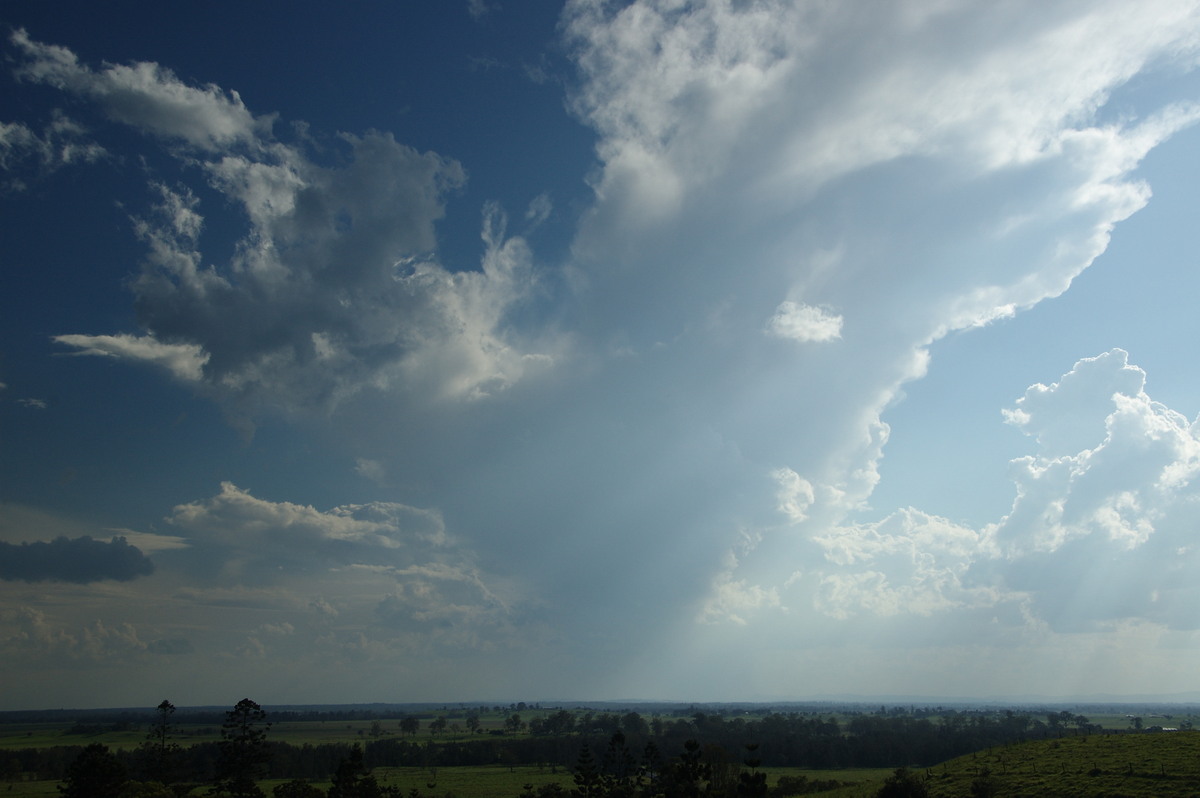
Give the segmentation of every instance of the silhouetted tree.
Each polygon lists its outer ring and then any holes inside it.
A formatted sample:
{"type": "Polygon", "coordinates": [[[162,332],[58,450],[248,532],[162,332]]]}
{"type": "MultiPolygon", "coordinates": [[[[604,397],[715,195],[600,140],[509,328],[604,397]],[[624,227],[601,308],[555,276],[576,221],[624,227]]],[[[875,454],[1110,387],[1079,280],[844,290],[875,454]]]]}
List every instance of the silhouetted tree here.
{"type": "Polygon", "coordinates": [[[262,774],[269,759],[266,737],[270,724],[266,722],[267,713],[255,702],[247,698],[240,701],[227,713],[221,732],[220,751],[217,767],[217,782],[214,789],[215,794],[234,796],[238,798],[262,798],[264,794],[255,782],[262,774]]]}
{"type": "Polygon", "coordinates": [[[63,782],[58,788],[63,798],[118,798],[121,789],[127,780],[127,773],[124,767],[105,745],[94,743],[85,747],[67,769],[63,782]]]}
{"type": "Polygon", "coordinates": [[[302,779],[297,779],[278,785],[272,791],[273,798],[326,798],[326,793],[317,787],[302,779]]]}
{"type": "Polygon", "coordinates": [[[585,798],[597,798],[603,794],[600,774],[593,757],[588,746],[584,744],[581,748],[574,769],[574,774],[573,778],[576,788],[571,794],[585,798]]]}
{"type": "Polygon", "coordinates": [[[182,752],[181,746],[171,741],[174,731],[171,720],[176,708],[172,703],[164,699],[156,708],[156,715],[143,743],[139,746],[138,757],[141,761],[143,769],[150,779],[168,785],[174,781],[177,764],[182,752]]]}
{"type": "Polygon", "coordinates": [[[159,781],[149,781],[145,782],[129,781],[120,789],[119,798],[176,798],[176,793],[159,781]]]}
{"type": "Polygon", "coordinates": [[[902,767],[895,770],[893,774],[886,779],[883,786],[876,794],[877,798],[927,798],[928,791],[923,779],[917,774],[902,767]]]}
{"type": "Polygon", "coordinates": [[[356,744],[351,750],[349,755],[340,762],[327,794],[328,798],[381,798],[382,793],[378,784],[364,765],[362,748],[356,744]]]}
{"type": "Polygon", "coordinates": [[[747,757],[742,762],[748,770],[743,770],[738,776],[738,783],[736,793],[739,798],[764,798],[768,793],[766,774],[758,771],[761,761],[756,754],[758,744],[746,744],[747,757]]]}
{"type": "Polygon", "coordinates": [[[420,726],[420,723],[419,719],[413,716],[406,716],[401,720],[400,725],[402,732],[415,736],[419,730],[420,726]]]}
{"type": "Polygon", "coordinates": [[[625,798],[634,794],[637,773],[636,762],[626,743],[624,734],[617,730],[611,737],[602,760],[602,780],[605,794],[611,798],[625,798]]]}

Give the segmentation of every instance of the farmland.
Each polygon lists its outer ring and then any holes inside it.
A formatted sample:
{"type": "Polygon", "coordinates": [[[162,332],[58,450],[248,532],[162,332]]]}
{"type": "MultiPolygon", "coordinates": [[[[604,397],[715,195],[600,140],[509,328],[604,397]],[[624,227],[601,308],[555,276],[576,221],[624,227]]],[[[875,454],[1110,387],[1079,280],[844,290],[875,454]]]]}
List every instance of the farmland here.
{"type": "MultiPolygon", "coordinates": [[[[1001,795],[1185,794],[1200,790],[1200,733],[1190,731],[1194,707],[1092,707],[1089,716],[1075,710],[837,705],[754,706],[511,706],[377,705],[330,708],[275,708],[266,713],[260,786],[269,796],[276,787],[301,780],[323,791],[356,748],[366,776],[388,795],[456,797],[566,795],[577,788],[576,778],[586,758],[594,772],[595,790],[627,780],[631,790],[656,775],[687,771],[707,795],[732,795],[744,774],[761,774],[763,789],[773,796],[818,792],[838,796],[873,796],[897,767],[907,766],[931,795],[965,795],[976,789],[997,789],[1001,795]]],[[[156,715],[145,710],[0,714],[0,777],[9,796],[54,795],[69,766],[87,745],[103,745],[134,780],[149,778],[146,763],[156,715]]],[[[178,795],[206,793],[212,785],[227,713],[222,708],[191,708],[172,713],[164,730],[173,754],[170,779],[178,795]]]]}

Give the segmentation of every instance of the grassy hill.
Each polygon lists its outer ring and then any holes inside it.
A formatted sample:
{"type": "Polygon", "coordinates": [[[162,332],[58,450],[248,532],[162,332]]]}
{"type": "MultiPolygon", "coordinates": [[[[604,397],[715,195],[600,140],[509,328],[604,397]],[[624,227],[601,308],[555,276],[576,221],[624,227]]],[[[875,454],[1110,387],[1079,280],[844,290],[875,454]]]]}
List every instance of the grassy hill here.
{"type": "Polygon", "coordinates": [[[929,795],[937,797],[981,795],[1014,796],[1200,796],[1200,731],[1075,736],[1030,742],[995,748],[958,758],[924,771],[929,795]]]}

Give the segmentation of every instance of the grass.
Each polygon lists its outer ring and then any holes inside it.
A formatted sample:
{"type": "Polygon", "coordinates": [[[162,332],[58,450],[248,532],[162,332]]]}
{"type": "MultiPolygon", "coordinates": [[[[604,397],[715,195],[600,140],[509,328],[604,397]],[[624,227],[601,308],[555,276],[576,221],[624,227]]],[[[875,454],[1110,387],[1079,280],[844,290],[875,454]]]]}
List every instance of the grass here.
{"type": "MultiPolygon", "coordinates": [[[[574,787],[573,776],[569,769],[557,768],[557,772],[533,766],[430,767],[380,767],[372,771],[380,785],[400,787],[406,794],[415,787],[424,795],[441,796],[452,794],[460,798],[517,798],[525,792],[525,785],[532,785],[535,789],[547,783],[557,782],[568,790],[574,787]]],[[[848,769],[827,771],[795,768],[764,768],[769,784],[776,785],[781,775],[802,776],[811,779],[854,781],[871,786],[867,792],[851,793],[839,792],[821,794],[834,796],[873,795],[882,779],[892,772],[888,769],[848,769]]],[[[12,782],[12,789],[6,792],[0,787],[0,794],[10,798],[31,798],[57,795],[56,782],[50,781],[12,782]]],[[[287,780],[268,780],[259,783],[268,796],[274,786],[287,780]]],[[[328,781],[312,783],[324,790],[328,788],[328,781]]],[[[208,788],[202,787],[192,791],[198,796],[208,788]]]]}
{"type": "Polygon", "coordinates": [[[958,796],[971,794],[972,784],[978,780],[990,783],[998,796],[1132,796],[1200,795],[1200,732],[1170,732],[1162,733],[1074,736],[1055,740],[1044,740],[991,749],[955,759],[926,771],[930,796],[958,796]]]}

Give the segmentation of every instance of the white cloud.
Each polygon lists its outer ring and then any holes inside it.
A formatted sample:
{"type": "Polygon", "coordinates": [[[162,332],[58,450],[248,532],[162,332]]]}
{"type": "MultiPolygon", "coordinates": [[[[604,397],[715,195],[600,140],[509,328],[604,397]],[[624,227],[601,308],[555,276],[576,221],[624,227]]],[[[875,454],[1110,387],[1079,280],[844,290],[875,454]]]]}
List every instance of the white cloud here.
{"type": "MultiPolygon", "coordinates": [[[[23,40],[26,76],[93,100],[113,118],[169,140],[198,185],[156,183],[156,207],[133,221],[149,255],[131,283],[144,336],[61,336],[80,351],[159,363],[246,414],[329,410],[303,418],[358,457],[357,474],[404,490],[454,522],[452,539],[437,512],[389,502],[320,509],[258,498],[228,483],[217,496],[177,506],[168,521],[188,546],[156,553],[162,576],[187,575],[178,601],[255,616],[236,623],[248,654],[381,662],[412,638],[486,649],[531,607],[509,597],[535,591],[548,646],[527,659],[579,679],[615,679],[608,651],[660,649],[664,629],[727,642],[756,626],[790,653],[852,634],[1013,639],[1125,624],[1193,629],[1195,546],[1187,534],[1196,461],[1193,426],[1144,396],[1143,376],[1116,353],[1081,363],[1055,386],[1034,386],[1007,416],[1038,448],[1012,465],[1018,492],[1010,515],[978,530],[920,509],[870,509],[889,432],[880,415],[929,365],[931,344],[951,331],[988,324],[1062,293],[1106,246],[1113,226],[1147,202],[1150,190],[1131,174],[1148,151],[1197,117],[1192,105],[1172,105],[1142,116],[1105,103],[1131,77],[1194,62],[1200,25],[1191,5],[890,3],[865,13],[853,4],[573,0],[563,21],[581,74],[572,108],[597,133],[594,197],[559,277],[508,226],[499,205],[484,207],[480,269],[452,272],[437,259],[437,225],[465,167],[378,133],[286,144],[225,89],[186,87],[159,65],[87,68],[70,51],[23,40]],[[235,208],[245,228],[220,260],[202,249],[221,209],[212,192],[235,208]],[[294,634],[267,633],[285,618],[294,634]]],[[[539,196],[523,215],[529,232],[548,219],[552,205],[539,196]]]]}
{"type": "MultiPolygon", "coordinates": [[[[11,38],[26,57],[17,74],[97,101],[113,119],[171,139],[182,139],[206,155],[200,163],[212,186],[240,206],[250,227],[227,265],[207,265],[198,245],[204,222],[196,195],[188,186],[153,185],[160,199],[151,214],[134,217],[135,230],[150,250],[144,267],[132,283],[145,335],[61,335],[56,340],[87,353],[153,361],[184,379],[201,382],[239,414],[255,415],[263,409],[326,410],[367,387],[401,390],[432,398],[480,398],[494,393],[552,362],[556,345],[548,343],[548,351],[530,351],[507,324],[507,314],[534,286],[530,253],[522,238],[506,236],[503,212],[494,206],[484,209],[485,252],[479,271],[451,273],[436,262],[434,224],[443,214],[442,196],[465,180],[461,165],[432,153],[419,153],[382,132],[339,137],[346,156],[339,167],[322,167],[296,147],[272,141],[269,117],[253,117],[238,97],[215,86],[189,87],[160,65],[144,63],[91,70],[66,48],[34,42],[21,30],[11,38]]],[[[544,195],[531,204],[529,222],[536,227],[550,211],[544,195]]]]}
{"type": "Polygon", "coordinates": [[[10,39],[26,58],[17,69],[17,75],[26,80],[46,84],[97,101],[112,119],[141,128],[156,135],[181,140],[203,150],[216,151],[235,144],[254,144],[262,133],[269,133],[272,119],[268,117],[255,118],[246,108],[236,92],[227,94],[213,84],[198,88],[186,85],[169,70],[152,63],[142,62],[126,65],[107,64],[98,72],[80,63],[75,54],[65,47],[40,43],[30,39],[25,29],[16,29],[10,39]]]}
{"type": "Polygon", "coordinates": [[[847,619],[862,613],[886,616],[940,614],[953,623],[957,613],[992,607],[1016,624],[1043,624],[1059,632],[1095,629],[1126,621],[1199,629],[1200,619],[1192,610],[1200,592],[1184,575],[1194,568],[1200,552],[1193,542],[1190,523],[1200,499],[1195,479],[1200,470],[1200,437],[1197,426],[1144,394],[1145,373],[1128,363],[1125,351],[1116,350],[1080,361],[1057,384],[1032,386],[1018,403],[1020,425],[1038,441],[1039,453],[1012,461],[1017,494],[1009,515],[978,531],[911,509],[897,512],[876,523],[836,526],[814,537],[828,563],[811,571],[816,582],[815,607],[834,618],[847,619]]]}
{"type": "Polygon", "coordinates": [[[768,324],[768,331],[775,336],[800,342],[821,342],[835,340],[841,337],[843,318],[839,315],[833,314],[824,309],[790,301],[784,301],[779,306],[768,324]]]}
{"type": "Polygon", "coordinates": [[[54,336],[54,342],[79,349],[75,354],[110,357],[116,357],[145,362],[164,368],[177,378],[190,382],[199,381],[203,375],[203,368],[209,357],[199,345],[162,343],[150,335],[138,336],[125,334],[113,335],[91,335],[69,334],[54,336]]]}
{"type": "MultiPolygon", "coordinates": [[[[0,122],[0,170],[17,174],[31,160],[41,172],[51,172],[61,167],[81,162],[90,163],[104,158],[108,153],[101,145],[88,139],[86,128],[56,109],[40,134],[25,124],[0,122]]],[[[18,177],[8,182],[9,188],[20,189],[24,187],[24,182],[18,177]]]]}

